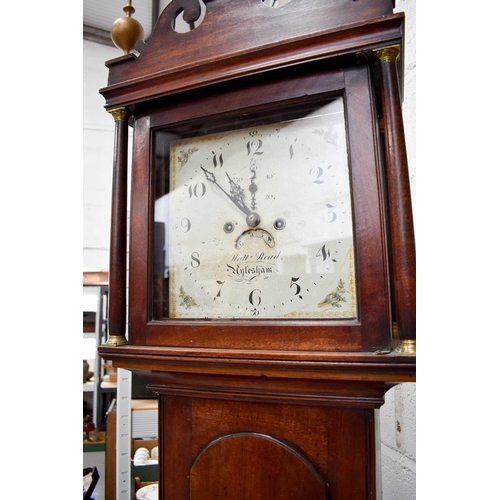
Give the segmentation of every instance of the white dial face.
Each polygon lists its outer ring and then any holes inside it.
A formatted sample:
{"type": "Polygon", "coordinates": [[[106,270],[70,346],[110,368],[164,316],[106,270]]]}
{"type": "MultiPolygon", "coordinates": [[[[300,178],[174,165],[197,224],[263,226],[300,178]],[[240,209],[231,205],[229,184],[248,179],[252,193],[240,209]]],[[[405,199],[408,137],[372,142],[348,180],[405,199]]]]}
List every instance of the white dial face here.
{"type": "Polygon", "coordinates": [[[357,318],[354,244],[349,172],[342,98],[338,98],[308,116],[299,119],[178,140],[170,143],[170,193],[156,201],[155,222],[165,222],[165,275],[168,279],[168,315],[175,318],[357,318]]]}

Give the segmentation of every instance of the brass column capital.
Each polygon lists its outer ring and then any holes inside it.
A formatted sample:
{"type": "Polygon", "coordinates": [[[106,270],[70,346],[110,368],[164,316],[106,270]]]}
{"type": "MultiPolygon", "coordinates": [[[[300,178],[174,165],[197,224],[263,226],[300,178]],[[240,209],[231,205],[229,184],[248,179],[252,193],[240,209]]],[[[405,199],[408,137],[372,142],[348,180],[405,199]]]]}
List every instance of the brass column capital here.
{"type": "Polygon", "coordinates": [[[416,356],[416,340],[412,339],[409,339],[405,340],[401,340],[399,344],[396,348],[395,351],[397,355],[401,355],[416,356]]]}
{"type": "Polygon", "coordinates": [[[124,107],[119,107],[121,108],[116,108],[108,110],[108,111],[113,117],[115,121],[128,121],[130,114],[124,107]]]}
{"type": "Polygon", "coordinates": [[[375,55],[379,60],[381,62],[395,62],[399,56],[400,52],[400,48],[399,45],[394,45],[392,46],[384,47],[373,51],[375,55]]]}

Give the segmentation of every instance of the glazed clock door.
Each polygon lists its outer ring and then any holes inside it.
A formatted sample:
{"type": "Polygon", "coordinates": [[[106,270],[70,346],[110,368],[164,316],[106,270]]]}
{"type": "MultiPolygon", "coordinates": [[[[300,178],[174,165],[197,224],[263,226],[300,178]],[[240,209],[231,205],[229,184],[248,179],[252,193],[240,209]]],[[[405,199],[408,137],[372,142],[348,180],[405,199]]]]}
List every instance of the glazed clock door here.
{"type": "Polygon", "coordinates": [[[389,348],[391,335],[383,199],[376,136],[376,122],[368,69],[362,66],[334,70],[321,63],[294,77],[292,85],[287,75],[271,76],[234,88],[216,89],[194,101],[165,101],[164,107],[138,117],[136,128],[137,155],[133,204],[149,207],[149,230],[142,211],[133,213],[131,277],[132,302],[148,301],[142,311],[131,311],[131,334],[151,345],[172,345],[205,348],[291,349],[329,351],[372,351],[389,348]],[[149,274],[134,271],[135,262],[150,262],[149,274]],[[144,150],[149,151],[149,163],[144,162],[144,150]]]}

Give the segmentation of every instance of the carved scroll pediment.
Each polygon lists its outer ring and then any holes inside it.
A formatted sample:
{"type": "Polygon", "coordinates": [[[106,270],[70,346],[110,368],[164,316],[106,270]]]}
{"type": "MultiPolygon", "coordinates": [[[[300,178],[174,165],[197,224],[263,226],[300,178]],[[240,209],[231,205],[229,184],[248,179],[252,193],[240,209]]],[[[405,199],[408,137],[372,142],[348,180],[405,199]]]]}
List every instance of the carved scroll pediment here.
{"type": "Polygon", "coordinates": [[[108,106],[127,104],[148,97],[166,95],[172,91],[184,90],[230,79],[246,74],[254,74],[305,59],[323,58],[349,49],[353,37],[368,45],[396,39],[401,35],[401,20],[392,14],[393,0],[313,0],[280,0],[278,4],[273,0],[172,0],[162,11],[148,41],[136,46],[136,53],[106,62],[110,70],[107,88],[104,92],[108,106]],[[178,24],[184,24],[185,30],[177,29],[178,24]]]}

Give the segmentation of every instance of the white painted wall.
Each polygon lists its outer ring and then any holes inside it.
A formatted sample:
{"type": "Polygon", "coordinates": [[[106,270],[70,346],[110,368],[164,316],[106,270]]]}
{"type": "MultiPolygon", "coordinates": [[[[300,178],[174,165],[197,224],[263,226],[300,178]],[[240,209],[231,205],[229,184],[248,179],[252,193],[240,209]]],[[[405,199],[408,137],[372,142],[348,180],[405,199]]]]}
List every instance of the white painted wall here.
{"type": "MultiPolygon", "coordinates": [[[[120,50],[83,40],[83,68],[84,72],[83,91],[84,104],[83,119],[83,268],[108,269],[111,189],[113,152],[114,120],[104,109],[104,100],[98,90],[106,85],[108,72],[104,62],[121,55],[120,50]]],[[[416,384],[402,384],[390,390],[386,396],[386,402],[380,412],[382,479],[383,500],[412,500],[416,498],[416,384]]],[[[412,193],[415,207],[416,179],[416,0],[397,0],[396,11],[406,11],[405,86],[405,98],[403,108],[412,193]]]]}
{"type": "MultiPolygon", "coordinates": [[[[416,383],[405,383],[395,387],[386,394],[385,402],[380,411],[381,454],[382,470],[382,486],[383,500],[412,500],[416,498],[416,383]]],[[[405,41],[404,99],[403,108],[405,131],[415,222],[416,227],[416,81],[416,0],[397,0],[395,12],[404,11],[406,20],[405,41]]]]}
{"type": "Polygon", "coordinates": [[[99,93],[99,89],[107,85],[108,70],[104,62],[119,56],[123,53],[118,49],[84,40],[83,45],[83,197],[83,268],[96,268],[108,270],[109,266],[110,221],[111,213],[111,193],[114,135],[114,121],[112,117],[104,108],[104,99],[99,93]]]}

